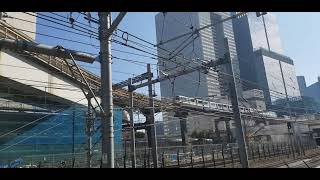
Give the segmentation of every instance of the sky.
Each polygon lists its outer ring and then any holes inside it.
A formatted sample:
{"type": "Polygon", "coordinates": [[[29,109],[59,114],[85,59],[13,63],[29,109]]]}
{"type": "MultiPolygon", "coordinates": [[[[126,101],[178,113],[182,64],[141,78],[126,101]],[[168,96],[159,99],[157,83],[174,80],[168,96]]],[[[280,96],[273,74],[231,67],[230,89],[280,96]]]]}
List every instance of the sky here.
{"type": "Polygon", "coordinates": [[[319,45],[320,39],[320,21],[319,23],[320,16],[320,12],[288,12],[282,13],[274,13],[277,15],[280,33],[283,47],[286,55],[290,57],[294,60],[296,72],[297,76],[301,75],[305,76],[307,85],[309,85],[317,81],[317,76],[320,76],[320,43],[319,45]]]}

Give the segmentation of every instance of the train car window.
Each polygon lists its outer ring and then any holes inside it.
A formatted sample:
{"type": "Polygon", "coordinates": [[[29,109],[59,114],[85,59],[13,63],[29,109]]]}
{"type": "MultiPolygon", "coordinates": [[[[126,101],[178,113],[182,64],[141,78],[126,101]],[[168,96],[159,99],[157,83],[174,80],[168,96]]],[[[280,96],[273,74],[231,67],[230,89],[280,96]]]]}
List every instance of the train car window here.
{"type": "Polygon", "coordinates": [[[211,109],[212,108],[216,108],[216,104],[212,102],[210,104],[211,109]]]}

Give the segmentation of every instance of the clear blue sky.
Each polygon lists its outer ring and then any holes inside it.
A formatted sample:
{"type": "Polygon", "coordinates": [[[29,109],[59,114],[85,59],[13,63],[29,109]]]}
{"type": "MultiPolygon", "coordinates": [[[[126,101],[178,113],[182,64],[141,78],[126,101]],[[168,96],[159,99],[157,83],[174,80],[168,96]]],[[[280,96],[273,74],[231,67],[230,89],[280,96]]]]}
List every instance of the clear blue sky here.
{"type": "Polygon", "coordinates": [[[286,55],[290,57],[294,60],[296,72],[297,75],[305,75],[307,86],[317,81],[317,76],[320,76],[320,25],[320,13],[316,12],[286,12],[284,13],[276,13],[278,20],[282,44],[284,48],[286,55]]]}
{"type": "MultiPolygon", "coordinates": [[[[320,47],[318,44],[320,41],[320,21],[319,23],[320,13],[287,12],[283,13],[276,13],[278,20],[282,43],[286,55],[290,57],[295,61],[296,75],[303,75],[306,77],[307,85],[315,82],[319,74],[320,76],[320,63],[318,59],[320,56],[320,47]]],[[[151,12],[147,13],[135,12],[129,12],[121,23],[119,28],[129,32],[146,40],[154,43],[156,41],[154,17],[156,13],[151,12]]],[[[124,72],[134,74],[140,74],[146,71],[146,67],[115,59],[113,63],[113,78],[115,82],[125,80],[132,75],[121,73],[124,72]]],[[[95,53],[99,50],[89,45],[82,45],[62,40],[58,40],[39,35],[37,35],[37,39],[39,42],[51,45],[55,45],[59,44],[68,48],[95,53]]],[[[80,41],[95,45],[99,45],[98,41],[91,38],[82,37],[43,27],[38,25],[37,32],[49,34],[80,41]]],[[[145,62],[156,63],[156,61],[148,58],[112,51],[114,56],[145,62]]],[[[122,50],[142,54],[141,52],[115,44],[113,46],[114,49],[122,50]]],[[[99,75],[98,63],[93,65],[85,65],[87,66],[96,67],[89,69],[99,75]]],[[[55,24],[49,23],[38,18],[38,22],[56,26],[55,24]]],[[[79,17],[77,21],[88,23],[79,17]]],[[[145,89],[141,89],[140,92],[146,93],[145,89]]],[[[62,15],[67,16],[67,13],[58,13],[62,15]]],[[[157,85],[157,91],[159,94],[159,85],[157,85]]],[[[75,13],[75,18],[78,16],[75,13]]],[[[53,14],[47,14],[51,16],[53,14]]]]}

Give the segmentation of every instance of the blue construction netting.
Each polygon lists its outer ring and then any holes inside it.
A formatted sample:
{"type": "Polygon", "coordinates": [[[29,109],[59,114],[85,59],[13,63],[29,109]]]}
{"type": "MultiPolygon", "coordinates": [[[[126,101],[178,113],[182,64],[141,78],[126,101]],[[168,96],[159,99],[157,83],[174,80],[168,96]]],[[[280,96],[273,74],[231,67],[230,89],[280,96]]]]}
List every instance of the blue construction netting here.
{"type": "MultiPolygon", "coordinates": [[[[0,158],[8,157],[9,159],[32,155],[46,154],[63,153],[70,153],[74,150],[76,152],[84,152],[86,149],[86,141],[87,137],[85,132],[86,130],[86,112],[87,108],[82,106],[72,106],[55,115],[48,117],[43,121],[0,146],[0,158]],[[76,150],[73,149],[74,146],[76,150]]],[[[116,150],[122,149],[122,113],[123,109],[115,107],[114,110],[114,141],[116,150]]],[[[101,142],[101,130],[96,128],[100,127],[101,120],[97,118],[94,122],[95,129],[97,129],[93,135],[93,143],[101,142]]]]}

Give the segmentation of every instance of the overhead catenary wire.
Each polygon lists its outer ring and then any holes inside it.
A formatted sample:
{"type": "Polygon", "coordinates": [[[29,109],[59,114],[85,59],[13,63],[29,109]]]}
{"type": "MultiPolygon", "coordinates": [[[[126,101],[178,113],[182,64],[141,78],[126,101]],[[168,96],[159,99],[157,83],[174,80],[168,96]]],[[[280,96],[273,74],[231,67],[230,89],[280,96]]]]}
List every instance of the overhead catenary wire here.
{"type": "MultiPolygon", "coordinates": [[[[77,21],[77,20],[76,18],[75,23],[76,23],[86,26],[88,28],[92,28],[94,30],[98,30],[98,28],[96,27],[91,26],[85,23],[84,23],[77,21]]],[[[62,18],[64,19],[68,19],[68,17],[66,16],[64,16],[60,14],[53,12],[49,12],[49,13],[62,18]]],[[[87,15],[80,12],[78,12],[80,16],[80,14],[81,14],[85,16],[87,15]]]]}
{"type": "MultiPolygon", "coordinates": [[[[132,36],[137,38],[137,37],[132,35],[132,36]]],[[[138,39],[139,39],[139,38],[138,37],[138,39]]]]}
{"type": "MultiPolygon", "coordinates": [[[[133,63],[147,64],[149,63],[145,62],[134,60],[124,58],[120,58],[115,56],[113,56],[113,58],[128,62],[133,63]]],[[[20,66],[13,65],[7,64],[0,64],[0,66],[4,66],[20,68],[25,69],[33,70],[42,71],[42,70],[36,68],[32,68],[20,66]]],[[[113,70],[113,72],[118,73],[131,75],[135,75],[135,73],[124,72],[124,71],[113,70]]],[[[79,66],[92,69],[102,69],[99,67],[95,67],[81,64],[80,66],[79,64],[79,66]]],[[[16,54],[17,54],[27,57],[31,57],[31,55],[29,55],[17,52],[13,52],[16,54]]],[[[63,72],[56,72],[54,73],[59,73],[63,74],[63,72]]],[[[157,65],[155,64],[150,64],[153,65],[157,65]]]]}
{"type": "Polygon", "coordinates": [[[100,46],[93,45],[89,43],[81,42],[83,41],[78,41],[66,38],[64,38],[60,37],[47,34],[36,32],[23,29],[12,27],[7,26],[7,28],[11,29],[15,29],[21,31],[35,34],[48,37],[50,38],[54,38],[57,39],[71,42],[84,45],[98,47],[100,46]]]}
{"type": "Polygon", "coordinates": [[[73,28],[67,25],[70,25],[70,22],[65,20],[60,19],[50,16],[44,14],[38,13],[36,15],[34,14],[29,14],[31,13],[23,12],[26,14],[37,17],[41,19],[43,19],[60,25],[70,28],[75,29],[79,31],[81,31],[85,33],[92,33],[96,35],[98,35],[98,32],[94,31],[90,29],[88,29],[85,27],[84,27],[76,24],[75,23],[73,28]],[[74,27],[78,27],[82,29],[77,29],[74,27]],[[64,23],[66,24],[61,24],[64,23]],[[51,19],[48,19],[49,18],[51,19]],[[54,21],[55,20],[57,21],[54,21]]]}
{"type": "MultiPolygon", "coordinates": [[[[21,21],[30,23],[45,27],[57,30],[66,32],[70,33],[84,37],[92,37],[92,35],[77,32],[65,29],[54,26],[48,25],[49,24],[44,24],[37,22],[32,21],[20,18],[11,16],[9,16],[5,18],[10,18],[21,21]]],[[[98,40],[97,38],[94,39],[98,40]]]]}

